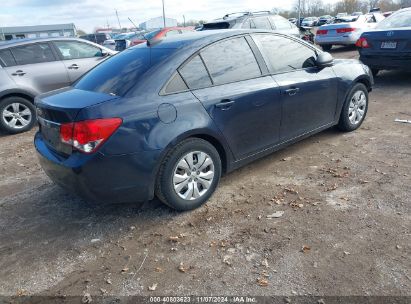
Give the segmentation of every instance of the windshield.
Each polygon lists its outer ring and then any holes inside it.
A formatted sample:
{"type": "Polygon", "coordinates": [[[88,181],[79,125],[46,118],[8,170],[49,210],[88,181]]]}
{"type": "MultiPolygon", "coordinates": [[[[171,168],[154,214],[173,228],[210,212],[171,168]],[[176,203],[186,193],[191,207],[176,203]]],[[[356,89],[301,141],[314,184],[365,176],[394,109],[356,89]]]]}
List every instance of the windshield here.
{"type": "Polygon", "coordinates": [[[407,10],[409,11],[400,12],[392,15],[380,22],[377,27],[379,29],[399,28],[406,27],[411,27],[411,10],[407,10]]]}
{"type": "Polygon", "coordinates": [[[161,30],[159,29],[160,30],[156,30],[148,33],[144,35],[144,36],[146,40],[150,40],[155,37],[158,33],[160,33],[161,30]]]}

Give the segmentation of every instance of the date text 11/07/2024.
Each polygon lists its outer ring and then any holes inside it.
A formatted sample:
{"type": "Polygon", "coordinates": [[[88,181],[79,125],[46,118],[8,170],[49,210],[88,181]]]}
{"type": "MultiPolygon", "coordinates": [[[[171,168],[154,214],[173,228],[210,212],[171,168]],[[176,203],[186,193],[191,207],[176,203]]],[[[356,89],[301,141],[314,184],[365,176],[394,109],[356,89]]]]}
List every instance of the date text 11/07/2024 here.
{"type": "Polygon", "coordinates": [[[149,300],[150,303],[256,303],[258,302],[255,297],[243,296],[233,296],[229,297],[223,296],[220,297],[216,296],[209,296],[211,297],[203,296],[197,296],[193,297],[189,296],[170,296],[172,297],[162,296],[164,297],[158,296],[160,297],[150,297],[149,300]]]}

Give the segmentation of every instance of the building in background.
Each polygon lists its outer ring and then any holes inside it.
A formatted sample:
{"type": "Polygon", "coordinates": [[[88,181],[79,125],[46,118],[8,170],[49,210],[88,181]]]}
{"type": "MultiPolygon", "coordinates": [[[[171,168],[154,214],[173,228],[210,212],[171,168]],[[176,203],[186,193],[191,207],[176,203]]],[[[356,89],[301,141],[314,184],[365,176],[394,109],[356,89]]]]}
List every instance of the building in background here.
{"type": "Polygon", "coordinates": [[[4,27],[0,27],[0,40],[7,40],[16,39],[31,38],[64,37],[75,37],[77,34],[75,24],[71,23],[69,24],[41,25],[29,26],[4,27]]]}
{"type": "MultiPolygon", "coordinates": [[[[150,30],[162,28],[164,27],[163,17],[161,16],[159,17],[153,18],[144,22],[139,25],[140,28],[144,30],[150,30]]],[[[166,20],[166,27],[172,27],[177,26],[177,20],[172,18],[165,18],[166,20]]]]}

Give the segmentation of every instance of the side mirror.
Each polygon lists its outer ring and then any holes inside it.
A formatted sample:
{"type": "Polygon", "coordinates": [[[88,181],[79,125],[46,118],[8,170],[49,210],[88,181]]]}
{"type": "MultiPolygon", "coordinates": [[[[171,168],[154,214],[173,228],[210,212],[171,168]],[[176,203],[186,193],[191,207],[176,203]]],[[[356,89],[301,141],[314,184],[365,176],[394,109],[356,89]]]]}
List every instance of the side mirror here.
{"type": "Polygon", "coordinates": [[[110,53],[103,49],[101,51],[102,57],[105,57],[110,55],[110,53]]]}
{"type": "Polygon", "coordinates": [[[321,52],[323,53],[319,53],[317,58],[316,63],[317,67],[321,68],[330,67],[333,65],[334,60],[331,54],[327,52],[321,52]]]}

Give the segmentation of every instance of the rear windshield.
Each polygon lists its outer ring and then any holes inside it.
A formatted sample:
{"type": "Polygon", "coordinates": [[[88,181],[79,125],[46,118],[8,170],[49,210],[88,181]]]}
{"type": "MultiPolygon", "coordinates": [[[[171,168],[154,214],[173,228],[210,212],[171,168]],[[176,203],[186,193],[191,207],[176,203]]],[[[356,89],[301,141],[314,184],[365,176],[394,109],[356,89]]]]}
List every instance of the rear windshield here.
{"type": "Polygon", "coordinates": [[[390,16],[379,23],[377,27],[379,29],[399,28],[406,27],[411,27],[411,10],[401,12],[390,16]]]}
{"type": "Polygon", "coordinates": [[[137,83],[139,79],[150,67],[150,48],[134,48],[122,52],[103,62],[86,74],[74,85],[75,88],[88,91],[100,92],[117,96],[123,96],[137,83]]]}
{"type": "Polygon", "coordinates": [[[202,29],[205,30],[211,30],[224,29],[228,29],[230,26],[231,25],[227,22],[219,22],[217,23],[208,23],[204,24],[202,29]]]}

